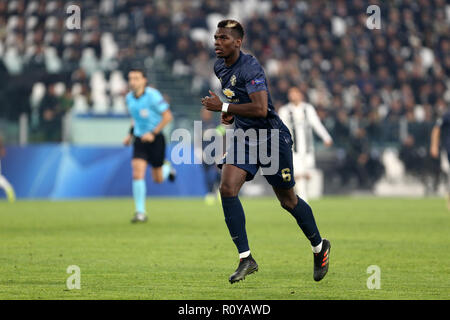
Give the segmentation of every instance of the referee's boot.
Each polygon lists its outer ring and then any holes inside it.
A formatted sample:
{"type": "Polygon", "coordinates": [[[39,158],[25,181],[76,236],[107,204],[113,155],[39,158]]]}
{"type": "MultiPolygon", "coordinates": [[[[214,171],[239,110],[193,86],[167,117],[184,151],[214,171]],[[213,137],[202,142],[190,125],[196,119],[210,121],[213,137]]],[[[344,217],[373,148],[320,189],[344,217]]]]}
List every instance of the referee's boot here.
{"type": "Polygon", "coordinates": [[[131,223],[142,223],[147,222],[148,218],[146,214],[144,213],[142,213],[136,212],[133,218],[132,217],[131,223]]]}
{"type": "Polygon", "coordinates": [[[172,165],[169,161],[165,160],[164,164],[166,164],[170,166],[170,171],[168,176],[168,180],[171,182],[174,182],[176,178],[176,171],[172,165]]]}
{"type": "Polygon", "coordinates": [[[322,238],[322,250],[318,253],[314,253],[314,279],[315,281],[319,281],[323,279],[327,273],[328,271],[329,261],[329,257],[331,246],[330,241],[324,238],[323,240],[322,238]]]}
{"type": "Polygon", "coordinates": [[[258,266],[256,262],[250,254],[249,256],[245,258],[241,258],[238,267],[234,273],[230,276],[229,281],[232,284],[239,281],[244,280],[246,276],[255,272],[258,271],[258,266]]]}

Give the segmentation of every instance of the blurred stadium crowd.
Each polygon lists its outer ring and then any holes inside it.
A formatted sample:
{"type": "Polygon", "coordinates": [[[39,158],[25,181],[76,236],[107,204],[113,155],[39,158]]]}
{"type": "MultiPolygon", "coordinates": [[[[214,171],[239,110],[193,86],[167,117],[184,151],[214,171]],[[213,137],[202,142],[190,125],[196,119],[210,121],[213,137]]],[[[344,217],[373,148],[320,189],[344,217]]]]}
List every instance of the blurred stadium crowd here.
{"type": "Polygon", "coordinates": [[[368,165],[377,158],[372,151],[374,146],[394,145],[403,150],[404,160],[417,166],[416,156],[427,162],[429,134],[436,118],[446,109],[450,102],[450,5],[444,0],[403,0],[381,1],[349,0],[323,1],[267,0],[224,1],[88,0],[78,2],[31,0],[0,0],[0,118],[16,121],[21,113],[29,114],[31,128],[41,134],[40,141],[61,141],[61,120],[69,110],[77,114],[125,114],[126,73],[131,66],[148,69],[150,82],[167,95],[176,116],[199,118],[200,105],[197,100],[211,88],[218,89],[218,83],[212,71],[214,62],[213,33],[220,18],[232,17],[243,22],[246,32],[243,49],[256,56],[265,68],[274,102],[277,109],[287,102],[287,90],[294,85],[300,87],[314,106],[339,147],[354,157],[343,168],[349,170],[363,164],[362,176],[373,176],[379,165],[368,165]],[[68,4],[78,4],[81,9],[81,30],[66,29],[68,4]],[[381,8],[381,29],[369,29],[366,25],[368,6],[374,4],[381,8]]]}

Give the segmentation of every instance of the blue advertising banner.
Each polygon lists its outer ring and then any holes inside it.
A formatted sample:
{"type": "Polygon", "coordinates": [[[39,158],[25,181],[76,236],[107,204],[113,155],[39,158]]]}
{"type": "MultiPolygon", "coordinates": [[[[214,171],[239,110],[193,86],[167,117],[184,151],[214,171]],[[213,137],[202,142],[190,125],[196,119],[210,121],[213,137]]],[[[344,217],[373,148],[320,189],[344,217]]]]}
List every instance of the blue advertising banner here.
{"type": "MultiPolygon", "coordinates": [[[[32,145],[24,147],[14,146],[7,147],[7,155],[2,161],[2,173],[14,187],[18,198],[39,198],[62,199],[108,197],[131,196],[132,173],[131,168],[131,147],[119,147],[83,146],[52,144],[32,145]]],[[[148,196],[202,196],[206,194],[206,189],[203,169],[201,164],[182,164],[174,166],[177,172],[177,179],[173,183],[166,181],[161,184],[154,183],[151,178],[150,170],[148,170],[146,178],[148,196]]],[[[168,146],[166,155],[170,155],[171,150],[168,146]]],[[[4,193],[0,190],[0,197],[5,197],[4,193]]]]}

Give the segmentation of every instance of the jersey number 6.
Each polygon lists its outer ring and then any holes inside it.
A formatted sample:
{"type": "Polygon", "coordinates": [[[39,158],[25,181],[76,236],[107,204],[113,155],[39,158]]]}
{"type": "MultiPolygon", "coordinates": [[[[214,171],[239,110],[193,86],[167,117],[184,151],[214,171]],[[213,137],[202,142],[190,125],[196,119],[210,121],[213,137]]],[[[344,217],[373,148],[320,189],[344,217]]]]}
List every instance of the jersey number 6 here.
{"type": "Polygon", "coordinates": [[[291,181],[291,177],[290,168],[286,168],[281,170],[281,174],[283,179],[283,181],[287,182],[291,181]]]}

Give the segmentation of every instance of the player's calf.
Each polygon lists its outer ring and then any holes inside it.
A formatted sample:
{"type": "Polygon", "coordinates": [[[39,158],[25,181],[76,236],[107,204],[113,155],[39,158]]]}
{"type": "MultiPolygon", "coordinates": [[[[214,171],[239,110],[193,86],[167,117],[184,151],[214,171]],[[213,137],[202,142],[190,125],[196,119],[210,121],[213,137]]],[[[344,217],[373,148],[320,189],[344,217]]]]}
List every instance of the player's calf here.
{"type": "Polygon", "coordinates": [[[238,189],[233,186],[231,186],[227,184],[221,183],[219,187],[219,191],[222,198],[236,197],[238,194],[238,189]]]}
{"type": "Polygon", "coordinates": [[[283,198],[280,202],[281,207],[287,211],[291,211],[296,207],[297,203],[297,197],[293,198],[283,198]]]}
{"type": "Polygon", "coordinates": [[[167,179],[171,182],[175,181],[176,177],[176,172],[170,162],[166,160],[163,165],[159,167],[153,168],[152,173],[152,177],[154,182],[157,183],[162,183],[167,179]]]}

